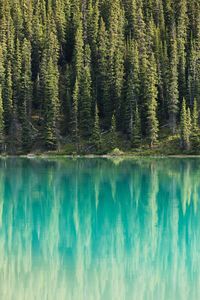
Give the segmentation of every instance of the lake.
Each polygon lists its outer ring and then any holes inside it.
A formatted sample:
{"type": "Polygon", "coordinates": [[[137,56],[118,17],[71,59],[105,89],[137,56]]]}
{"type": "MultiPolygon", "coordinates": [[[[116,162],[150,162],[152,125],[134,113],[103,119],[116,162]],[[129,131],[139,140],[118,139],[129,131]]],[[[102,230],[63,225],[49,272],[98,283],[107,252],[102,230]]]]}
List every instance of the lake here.
{"type": "Polygon", "coordinates": [[[42,159],[9,158],[0,160],[0,299],[11,300],[119,300],[159,300],[200,299],[200,159],[196,158],[116,159],[97,158],[59,159],[42,159]]]}

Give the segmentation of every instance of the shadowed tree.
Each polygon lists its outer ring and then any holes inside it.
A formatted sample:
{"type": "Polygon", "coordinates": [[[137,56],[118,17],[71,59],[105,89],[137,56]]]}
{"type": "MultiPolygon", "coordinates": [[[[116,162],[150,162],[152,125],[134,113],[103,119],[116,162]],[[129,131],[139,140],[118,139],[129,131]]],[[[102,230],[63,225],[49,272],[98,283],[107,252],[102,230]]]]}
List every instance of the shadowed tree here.
{"type": "Polygon", "coordinates": [[[96,103],[95,110],[95,119],[93,128],[92,137],[92,142],[96,149],[97,150],[99,151],[101,149],[102,143],[101,136],[101,132],[99,118],[99,113],[98,108],[96,103]]]}

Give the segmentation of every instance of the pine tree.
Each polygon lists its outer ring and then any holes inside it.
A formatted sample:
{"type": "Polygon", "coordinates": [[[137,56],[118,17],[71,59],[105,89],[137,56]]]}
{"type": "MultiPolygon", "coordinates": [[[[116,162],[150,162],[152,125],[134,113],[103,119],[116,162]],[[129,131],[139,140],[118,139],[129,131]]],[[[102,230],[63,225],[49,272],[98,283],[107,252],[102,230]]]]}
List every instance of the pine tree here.
{"type": "Polygon", "coordinates": [[[147,45],[146,28],[146,24],[144,18],[142,6],[142,2],[136,0],[136,5],[137,3],[136,10],[136,14],[135,31],[135,38],[138,44],[138,49],[141,57],[145,56],[146,54],[147,45]]]}
{"type": "MultiPolygon", "coordinates": [[[[12,150],[13,152],[17,148],[21,148],[22,139],[22,135],[20,123],[19,122],[18,107],[20,107],[21,89],[21,73],[22,61],[21,48],[21,44],[19,38],[21,34],[20,30],[19,29],[14,37],[15,44],[14,51],[12,58],[12,78],[13,106],[13,110],[11,122],[11,125],[9,129],[9,133],[11,142],[10,142],[12,150]]],[[[18,20],[16,20],[16,23],[18,23],[18,20]]]]}
{"type": "Polygon", "coordinates": [[[79,138],[79,132],[78,115],[78,108],[79,90],[79,85],[77,80],[76,80],[74,89],[72,102],[71,115],[71,130],[72,140],[76,145],[76,149],[78,152],[79,138]]]}
{"type": "Polygon", "coordinates": [[[138,53],[137,44],[131,41],[127,46],[127,59],[126,63],[127,75],[125,90],[125,100],[123,104],[122,105],[122,113],[124,113],[124,129],[126,133],[128,133],[129,137],[131,137],[132,136],[133,126],[134,110],[137,105],[138,107],[140,92],[139,70],[139,60],[138,53]]]}
{"type": "Polygon", "coordinates": [[[159,130],[158,125],[159,127],[157,116],[157,97],[158,93],[157,88],[157,76],[156,72],[155,59],[152,53],[149,63],[147,71],[146,95],[147,116],[147,137],[151,148],[155,146],[157,144],[158,138],[158,132],[159,130]]]}
{"type": "Polygon", "coordinates": [[[3,85],[5,78],[5,74],[4,59],[3,48],[0,43],[0,81],[2,85],[3,85]]]}
{"type": "Polygon", "coordinates": [[[190,46],[190,48],[188,60],[188,70],[187,74],[188,80],[188,85],[187,87],[188,91],[188,95],[190,104],[192,104],[194,98],[196,98],[196,65],[197,67],[196,60],[196,51],[195,46],[193,42],[194,41],[191,41],[190,46]]]}
{"type": "Polygon", "coordinates": [[[59,43],[62,44],[65,42],[66,26],[66,25],[65,6],[67,2],[68,1],[55,1],[53,5],[54,15],[55,13],[56,25],[57,35],[59,43]]]}
{"type": "Polygon", "coordinates": [[[12,70],[13,91],[13,104],[14,112],[16,115],[17,117],[17,107],[19,106],[20,96],[21,96],[20,93],[21,77],[22,59],[21,50],[21,46],[20,42],[18,38],[16,38],[15,49],[12,65],[13,65],[12,70]]]}
{"type": "Polygon", "coordinates": [[[119,120],[121,103],[122,90],[124,77],[124,44],[125,46],[124,37],[124,16],[123,18],[124,13],[122,9],[120,0],[118,0],[109,2],[109,33],[108,58],[108,62],[109,70],[108,68],[109,80],[109,84],[110,96],[112,100],[111,105],[111,116],[114,110],[115,111],[117,120],[119,124],[119,120]]]}
{"type": "Polygon", "coordinates": [[[180,0],[182,1],[178,1],[176,10],[177,14],[177,42],[177,46],[178,66],[178,72],[179,92],[179,98],[182,99],[186,96],[186,47],[187,27],[188,22],[187,13],[187,5],[186,0],[180,0]]]}
{"type": "Polygon", "coordinates": [[[24,32],[24,36],[28,39],[31,39],[32,35],[33,28],[32,27],[33,11],[34,6],[32,2],[33,1],[30,1],[26,3],[26,6],[25,4],[22,10],[23,18],[24,22],[23,23],[24,32]]]}
{"type": "Polygon", "coordinates": [[[46,21],[45,33],[44,38],[45,48],[43,52],[41,64],[40,75],[40,94],[42,100],[41,103],[42,103],[41,107],[43,122],[42,135],[43,139],[43,143],[47,149],[52,150],[56,149],[58,145],[60,132],[58,116],[60,111],[59,90],[59,81],[58,58],[58,52],[59,50],[57,37],[56,32],[56,28],[54,20],[51,17],[51,7],[49,7],[47,12],[46,21]]]}
{"type": "Polygon", "coordinates": [[[188,130],[189,140],[191,135],[192,129],[192,120],[190,108],[188,106],[187,111],[187,124],[188,130]]]}
{"type": "Polygon", "coordinates": [[[5,82],[3,88],[3,101],[4,113],[5,127],[5,131],[7,135],[9,134],[9,130],[11,125],[13,114],[13,87],[11,69],[11,64],[10,60],[7,60],[7,62],[5,70],[5,82]]]}
{"type": "Polygon", "coordinates": [[[29,150],[31,145],[31,127],[30,129],[31,116],[32,94],[32,83],[31,79],[32,75],[31,70],[31,47],[30,42],[25,39],[23,43],[22,52],[22,70],[21,75],[20,94],[19,105],[18,109],[19,115],[19,119],[21,123],[22,127],[22,141],[23,149],[25,150],[29,150]]]}
{"type": "Polygon", "coordinates": [[[2,89],[0,85],[0,151],[2,152],[4,149],[5,138],[4,125],[4,119],[3,115],[4,116],[3,108],[2,93],[2,89]]]}
{"type": "Polygon", "coordinates": [[[98,63],[97,74],[97,99],[99,106],[100,113],[103,115],[104,119],[104,124],[103,124],[106,129],[110,127],[110,123],[112,116],[112,110],[109,92],[108,67],[108,34],[106,30],[105,24],[102,18],[101,18],[100,22],[100,26],[98,36],[98,58],[97,65],[98,63]]]}
{"type": "Polygon", "coordinates": [[[131,141],[132,147],[136,148],[140,146],[141,144],[141,121],[140,114],[138,109],[138,105],[136,105],[134,117],[134,121],[132,134],[131,141]]]}
{"type": "Polygon", "coordinates": [[[113,114],[112,119],[110,131],[110,145],[113,150],[116,147],[117,143],[117,136],[116,123],[116,119],[115,114],[113,114]]]}
{"type": "Polygon", "coordinates": [[[23,25],[22,8],[21,10],[20,0],[15,0],[14,2],[13,0],[12,8],[15,13],[11,15],[13,16],[12,17],[16,33],[16,35],[19,39],[22,35],[23,25]]]}
{"type": "Polygon", "coordinates": [[[43,115],[44,119],[43,126],[43,136],[46,148],[52,150],[50,149],[55,149],[57,144],[57,135],[56,128],[58,100],[58,72],[57,67],[54,63],[52,57],[48,57],[44,53],[41,71],[41,76],[43,92],[42,93],[44,103],[43,108],[43,115]]]}
{"type": "Polygon", "coordinates": [[[198,4],[197,9],[198,13],[196,19],[196,37],[195,45],[196,51],[196,98],[199,99],[200,99],[199,94],[200,96],[200,14],[199,9],[200,11],[200,6],[198,2],[197,2],[198,4]]]}
{"type": "Polygon", "coordinates": [[[135,37],[135,32],[136,16],[137,12],[136,5],[136,0],[126,0],[125,2],[124,0],[125,17],[127,21],[125,25],[125,33],[127,38],[131,38],[135,37]]]}
{"type": "Polygon", "coordinates": [[[172,30],[172,34],[170,44],[170,54],[169,75],[169,86],[168,90],[169,96],[168,103],[169,123],[172,133],[175,133],[176,127],[176,121],[178,110],[179,95],[178,86],[178,79],[177,58],[177,42],[175,32],[175,25],[173,25],[172,30]]]}
{"type": "Polygon", "coordinates": [[[74,59],[75,75],[75,79],[76,77],[79,81],[80,80],[82,73],[84,62],[84,49],[83,34],[83,30],[81,21],[79,21],[78,27],[76,31],[75,39],[74,52],[74,59]]]}
{"type": "Polygon", "coordinates": [[[83,70],[83,74],[80,81],[79,109],[79,121],[81,133],[82,136],[86,138],[90,136],[91,132],[91,115],[92,103],[91,84],[91,77],[90,68],[89,66],[85,66],[83,70]]]}
{"type": "Polygon", "coordinates": [[[161,124],[165,126],[167,118],[168,102],[168,84],[169,82],[168,73],[169,59],[167,51],[167,46],[166,41],[163,45],[162,41],[159,41],[159,55],[157,52],[157,56],[158,76],[158,91],[159,105],[160,107],[159,112],[159,116],[161,124]]]}
{"type": "Polygon", "coordinates": [[[90,46],[93,53],[94,55],[97,49],[97,39],[99,26],[99,14],[100,16],[99,7],[99,0],[96,0],[93,6],[92,4],[92,0],[89,0],[87,6],[87,35],[90,46]]]}
{"type": "Polygon", "coordinates": [[[195,136],[198,133],[199,129],[199,114],[197,104],[197,102],[195,98],[193,105],[192,120],[192,131],[195,136]]]}
{"type": "Polygon", "coordinates": [[[93,128],[92,137],[92,142],[95,147],[95,149],[99,151],[101,148],[102,142],[101,138],[101,134],[99,118],[99,114],[97,105],[96,103],[95,110],[95,119],[93,128]]]}
{"type": "Polygon", "coordinates": [[[188,150],[189,150],[190,144],[191,125],[191,120],[190,111],[189,107],[187,110],[186,106],[186,102],[184,98],[182,103],[181,118],[180,124],[181,134],[181,144],[183,149],[188,150]]]}

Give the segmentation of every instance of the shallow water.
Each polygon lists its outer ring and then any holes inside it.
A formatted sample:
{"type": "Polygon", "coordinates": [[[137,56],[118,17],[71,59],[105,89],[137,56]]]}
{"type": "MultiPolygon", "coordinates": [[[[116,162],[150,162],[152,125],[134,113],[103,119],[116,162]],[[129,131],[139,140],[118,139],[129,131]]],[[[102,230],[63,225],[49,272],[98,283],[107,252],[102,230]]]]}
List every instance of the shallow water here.
{"type": "Polygon", "coordinates": [[[56,160],[11,158],[0,160],[0,299],[11,300],[63,300],[115,300],[132,299],[159,300],[200,299],[200,159],[179,158],[119,160],[121,159],[60,159],[56,160]]]}

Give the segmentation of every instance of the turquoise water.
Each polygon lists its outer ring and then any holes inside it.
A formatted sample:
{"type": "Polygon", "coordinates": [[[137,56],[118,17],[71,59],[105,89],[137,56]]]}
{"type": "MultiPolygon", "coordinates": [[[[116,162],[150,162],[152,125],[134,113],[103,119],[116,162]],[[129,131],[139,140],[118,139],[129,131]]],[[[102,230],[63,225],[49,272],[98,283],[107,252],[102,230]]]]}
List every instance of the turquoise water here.
{"type": "Polygon", "coordinates": [[[149,300],[200,299],[200,159],[138,159],[132,160],[108,159],[63,159],[57,160],[8,158],[0,160],[0,299],[11,300],[80,300],[127,300],[149,300]]]}

